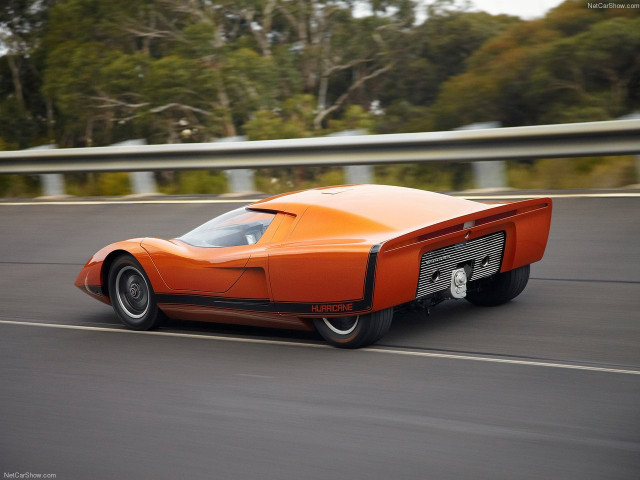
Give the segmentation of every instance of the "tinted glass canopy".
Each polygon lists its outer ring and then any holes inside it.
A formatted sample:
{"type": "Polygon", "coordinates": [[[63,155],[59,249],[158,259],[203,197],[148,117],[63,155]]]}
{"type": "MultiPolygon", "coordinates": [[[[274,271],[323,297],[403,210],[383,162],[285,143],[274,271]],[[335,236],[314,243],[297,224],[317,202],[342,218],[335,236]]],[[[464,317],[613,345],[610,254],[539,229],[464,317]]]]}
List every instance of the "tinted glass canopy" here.
{"type": "Polygon", "coordinates": [[[275,217],[275,213],[251,210],[246,207],[242,207],[224,214],[209,221],[176,239],[197,247],[227,247],[256,244],[275,217]]]}

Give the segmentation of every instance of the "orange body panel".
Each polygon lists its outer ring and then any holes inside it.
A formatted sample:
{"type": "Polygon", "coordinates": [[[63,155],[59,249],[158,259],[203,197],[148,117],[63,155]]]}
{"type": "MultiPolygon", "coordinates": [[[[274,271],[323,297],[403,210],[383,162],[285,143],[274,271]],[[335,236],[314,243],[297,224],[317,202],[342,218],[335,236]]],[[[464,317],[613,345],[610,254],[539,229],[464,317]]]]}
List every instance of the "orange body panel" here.
{"type": "Polygon", "coordinates": [[[248,208],[278,213],[258,242],[254,244],[220,248],[195,247],[178,240],[165,240],[148,238],[128,240],[107,246],[92,257],[78,276],[76,285],[99,300],[109,303],[106,281],[110,260],[120,252],[127,252],[135,257],[148,275],[160,308],[171,317],[259,325],[283,326],[289,328],[310,328],[309,322],[298,318],[336,316],[377,311],[415,300],[421,258],[424,253],[500,231],[506,232],[504,251],[500,271],[506,271],[541,260],[546,246],[551,216],[551,200],[547,198],[504,204],[490,205],[439,194],[406,188],[372,185],[360,185],[316,189],[273,197],[255,203],[248,208]]]}
{"type": "Polygon", "coordinates": [[[370,245],[343,245],[338,249],[333,245],[302,245],[293,243],[276,246],[269,249],[270,281],[274,302],[343,302],[362,298],[364,281],[370,245]]]}
{"type": "Polygon", "coordinates": [[[231,247],[225,248],[207,248],[195,247],[179,241],[170,241],[149,238],[142,241],[142,247],[149,255],[161,276],[170,290],[177,290],[198,292],[221,293],[227,292],[239,279],[244,272],[249,259],[256,248],[252,245],[231,247]]]}
{"type": "Polygon", "coordinates": [[[160,289],[167,288],[146,251],[141,247],[141,243],[145,238],[136,238],[113,243],[100,250],[90,258],[76,278],[75,285],[86,293],[103,302],[109,304],[111,303],[109,297],[107,279],[109,264],[110,260],[121,254],[129,254],[135,257],[144,269],[152,284],[154,289],[160,289]]]}

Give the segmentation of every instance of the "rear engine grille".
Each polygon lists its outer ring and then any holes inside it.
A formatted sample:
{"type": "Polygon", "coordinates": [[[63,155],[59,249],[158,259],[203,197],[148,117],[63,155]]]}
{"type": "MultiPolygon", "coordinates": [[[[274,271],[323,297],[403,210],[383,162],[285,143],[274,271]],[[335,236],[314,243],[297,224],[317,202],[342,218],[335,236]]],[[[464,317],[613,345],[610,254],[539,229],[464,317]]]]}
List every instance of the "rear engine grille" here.
{"type": "Polygon", "coordinates": [[[422,255],[416,297],[417,298],[450,288],[452,271],[467,265],[472,269],[468,277],[470,281],[489,276],[498,272],[502,262],[505,240],[505,232],[501,231],[482,237],[436,250],[427,252],[422,255]]]}

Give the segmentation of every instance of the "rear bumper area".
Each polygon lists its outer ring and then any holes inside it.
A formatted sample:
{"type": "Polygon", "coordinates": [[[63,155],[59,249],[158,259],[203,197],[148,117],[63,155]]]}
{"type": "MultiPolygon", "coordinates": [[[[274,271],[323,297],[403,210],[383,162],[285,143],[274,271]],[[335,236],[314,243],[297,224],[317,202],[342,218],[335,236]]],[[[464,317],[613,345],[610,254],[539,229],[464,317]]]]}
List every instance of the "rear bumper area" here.
{"type": "Polygon", "coordinates": [[[505,244],[505,231],[500,231],[479,238],[424,253],[421,259],[418,283],[415,298],[417,299],[450,288],[452,272],[457,269],[465,269],[468,280],[472,281],[487,277],[499,272],[502,262],[505,244]]]}
{"type": "Polygon", "coordinates": [[[450,282],[452,269],[466,267],[470,281],[539,261],[543,256],[547,243],[551,218],[552,204],[551,199],[544,198],[510,203],[488,208],[482,211],[444,221],[400,236],[384,243],[379,254],[373,310],[379,310],[410,302],[418,298],[446,289],[450,282]],[[441,265],[442,269],[432,268],[441,265]]]}

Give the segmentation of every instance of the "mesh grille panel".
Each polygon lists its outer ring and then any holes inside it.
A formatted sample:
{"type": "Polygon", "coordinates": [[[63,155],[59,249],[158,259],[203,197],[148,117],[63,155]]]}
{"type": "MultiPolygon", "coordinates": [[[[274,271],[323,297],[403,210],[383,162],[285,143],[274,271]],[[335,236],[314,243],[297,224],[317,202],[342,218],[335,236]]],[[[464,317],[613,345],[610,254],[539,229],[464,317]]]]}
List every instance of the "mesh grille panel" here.
{"type": "Polygon", "coordinates": [[[492,275],[499,271],[501,265],[505,241],[505,232],[501,231],[482,237],[458,244],[427,252],[422,256],[416,296],[417,298],[449,288],[451,281],[451,272],[461,264],[472,263],[473,269],[469,281],[475,280],[492,275]],[[483,261],[488,256],[488,263],[483,266],[483,261]]]}

